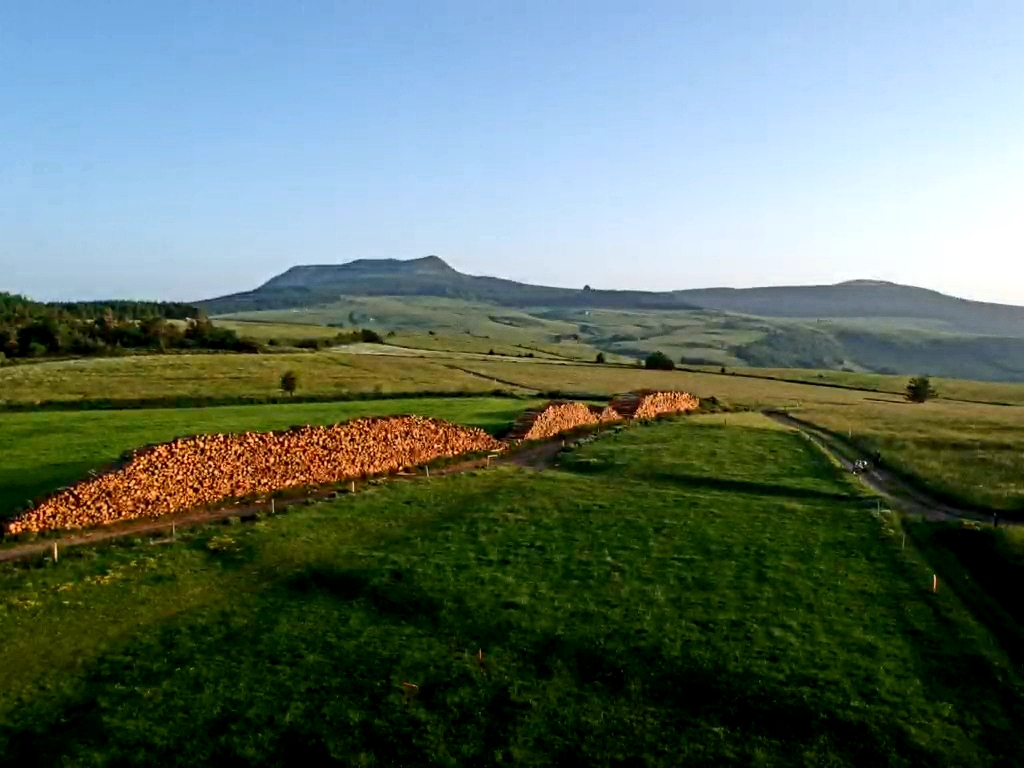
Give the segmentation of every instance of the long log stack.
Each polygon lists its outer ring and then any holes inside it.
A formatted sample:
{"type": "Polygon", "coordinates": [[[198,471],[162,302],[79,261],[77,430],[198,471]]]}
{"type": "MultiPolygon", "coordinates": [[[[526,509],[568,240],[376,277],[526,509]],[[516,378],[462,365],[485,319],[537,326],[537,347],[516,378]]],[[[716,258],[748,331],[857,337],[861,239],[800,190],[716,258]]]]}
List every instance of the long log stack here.
{"type": "Polygon", "coordinates": [[[82,482],[50,498],[6,525],[8,534],[84,527],[178,512],[232,498],[241,498],[291,487],[334,483],[353,478],[382,474],[465,453],[503,450],[506,445],[481,430],[415,416],[387,418],[365,418],[330,427],[309,427],[278,433],[215,434],[177,440],[136,453],[122,468],[82,482]]]}
{"type": "MultiPolygon", "coordinates": [[[[306,427],[275,433],[214,434],[181,439],[135,452],[123,467],[81,482],[49,498],[5,525],[7,534],[79,528],[179,512],[231,499],[260,495],[291,487],[331,484],[354,478],[383,474],[466,453],[504,451],[510,442],[496,440],[484,431],[415,415],[386,418],[364,418],[329,427],[306,427]]],[[[664,414],[693,411],[700,402],[688,393],[643,391],[618,396],[605,408],[577,402],[553,402],[539,410],[527,412],[516,423],[509,441],[544,439],[582,427],[630,419],[650,419],[664,414]]]]}

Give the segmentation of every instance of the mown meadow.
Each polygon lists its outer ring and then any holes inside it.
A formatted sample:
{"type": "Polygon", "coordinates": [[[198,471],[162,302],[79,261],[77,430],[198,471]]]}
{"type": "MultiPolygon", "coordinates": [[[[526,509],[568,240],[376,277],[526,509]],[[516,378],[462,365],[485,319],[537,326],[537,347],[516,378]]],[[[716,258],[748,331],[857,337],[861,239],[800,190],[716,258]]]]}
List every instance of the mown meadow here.
{"type": "Polygon", "coordinates": [[[299,381],[295,396],[341,397],[380,393],[386,394],[427,392],[444,393],[486,393],[503,386],[493,380],[448,366],[444,360],[408,356],[358,355],[327,351],[317,353],[156,355],[77,359],[0,367],[0,407],[45,404],[107,403],[114,406],[142,401],[172,405],[194,401],[286,397],[280,388],[281,376],[287,371],[296,372],[299,381]]]}
{"type": "Polygon", "coordinates": [[[46,560],[0,572],[0,642],[10,663],[0,667],[0,765],[498,765],[686,765],[979,766],[1020,764],[1024,694],[1019,672],[950,590],[930,591],[931,570],[912,547],[902,548],[899,523],[877,509],[816,448],[795,433],[710,418],[628,427],[567,453],[554,470],[495,469],[459,476],[393,483],[258,522],[196,529],[163,546],[131,541],[69,552],[56,565],[46,560]]]}

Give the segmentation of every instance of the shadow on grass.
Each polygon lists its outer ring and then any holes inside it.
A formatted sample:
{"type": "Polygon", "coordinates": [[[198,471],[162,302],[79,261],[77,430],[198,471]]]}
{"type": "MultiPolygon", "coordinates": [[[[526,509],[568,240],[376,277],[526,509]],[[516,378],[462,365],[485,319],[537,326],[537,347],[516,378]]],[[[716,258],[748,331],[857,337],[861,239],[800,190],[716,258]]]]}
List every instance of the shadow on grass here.
{"type": "Polygon", "coordinates": [[[96,464],[88,462],[71,462],[34,467],[29,471],[24,469],[0,470],[0,522],[13,517],[30,502],[48,495],[87,476],[89,471],[96,468],[96,464]]]}
{"type": "Polygon", "coordinates": [[[461,765],[481,766],[499,763],[495,756],[526,750],[540,765],[676,765],[679,757],[651,759],[688,753],[688,765],[749,765],[766,751],[785,764],[804,764],[812,752],[822,764],[876,766],[893,764],[894,755],[912,765],[936,764],[935,755],[916,746],[901,727],[880,717],[827,709],[825,701],[689,655],[669,655],[659,647],[637,643],[629,632],[537,631],[492,622],[498,612],[471,613],[456,600],[442,601],[427,595],[400,573],[312,569],[282,582],[291,599],[271,604],[247,623],[224,619],[231,631],[201,632],[184,623],[142,647],[124,649],[92,665],[74,697],[34,714],[22,713],[20,727],[0,726],[0,766],[56,766],[88,756],[109,765],[198,765],[264,766],[352,764],[361,753],[381,765],[423,765],[445,760],[430,751],[440,746],[461,765]],[[475,647],[482,633],[501,643],[502,652],[473,669],[440,650],[421,660],[436,672],[422,680],[414,705],[397,701],[388,678],[396,657],[413,652],[401,639],[382,649],[378,635],[354,636],[324,652],[322,632],[343,632],[354,600],[377,613],[379,625],[416,623],[432,639],[434,648],[475,647]],[[282,687],[278,673],[260,674],[267,657],[288,660],[311,653],[322,656],[322,677],[297,679],[282,687]],[[339,621],[328,628],[295,620],[306,601],[326,598],[336,601],[339,621]],[[141,692],[155,689],[173,701],[158,701],[163,710],[148,712],[141,692]],[[176,665],[195,665],[198,677],[174,676],[177,687],[164,685],[176,665]],[[370,712],[372,716],[350,721],[348,711],[370,712]],[[218,696],[211,700],[205,686],[217,685],[218,696]],[[298,720],[285,716],[296,707],[304,715],[298,720]],[[223,674],[247,670],[244,680],[223,674]],[[166,722],[176,722],[181,731],[168,730],[166,722]]]}
{"type": "MultiPolygon", "coordinates": [[[[759,496],[819,501],[845,502],[857,500],[861,497],[854,493],[832,492],[781,484],[726,478],[676,471],[634,471],[627,474],[630,479],[666,485],[759,496]]],[[[611,478],[621,478],[623,474],[614,468],[598,464],[574,463],[563,468],[575,473],[591,475],[601,475],[611,478]]]]}
{"type": "Polygon", "coordinates": [[[1017,665],[1024,665],[1024,593],[1020,587],[1024,582],[1024,555],[1010,546],[1004,531],[988,528],[973,530],[957,524],[919,522],[903,524],[917,546],[936,570],[944,582],[950,586],[973,614],[991,631],[1007,654],[1017,665]]]}
{"type": "Polygon", "coordinates": [[[444,604],[416,584],[412,575],[403,570],[393,569],[375,571],[369,570],[346,570],[327,568],[309,568],[283,582],[286,589],[302,593],[321,591],[343,601],[361,600],[383,617],[397,618],[418,626],[433,627],[439,623],[444,604]]]}
{"type": "MultiPolygon", "coordinates": [[[[974,637],[964,637],[962,621],[951,615],[949,605],[931,594],[925,601],[938,632],[927,636],[915,625],[906,611],[899,607],[891,613],[903,626],[901,634],[916,641],[908,645],[915,652],[916,676],[926,687],[929,701],[959,700],[961,705],[969,708],[976,721],[977,739],[996,759],[993,766],[1019,766],[1024,750],[1019,725],[1024,719],[1024,704],[1018,682],[1007,679],[977,647],[974,637]]],[[[979,621],[987,626],[1018,666],[1022,661],[1018,655],[1024,648],[1020,627],[968,578],[933,541],[929,541],[929,532],[921,529],[935,524],[909,524],[916,544],[939,573],[945,584],[953,587],[954,592],[979,621]]],[[[1002,589],[1013,589],[1009,584],[1002,589]]]]}

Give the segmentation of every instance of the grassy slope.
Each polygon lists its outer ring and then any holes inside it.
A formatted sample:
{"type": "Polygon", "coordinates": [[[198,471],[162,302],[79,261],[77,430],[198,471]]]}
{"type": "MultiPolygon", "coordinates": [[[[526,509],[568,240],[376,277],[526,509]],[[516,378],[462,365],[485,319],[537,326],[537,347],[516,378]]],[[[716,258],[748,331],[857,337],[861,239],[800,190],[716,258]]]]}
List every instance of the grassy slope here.
{"type": "Polygon", "coordinates": [[[239,406],[192,409],[155,409],[149,410],[17,413],[0,414],[0,519],[4,519],[28,500],[84,477],[86,473],[114,461],[129,449],[192,434],[283,429],[300,424],[331,424],[358,416],[413,413],[441,418],[498,432],[508,426],[531,401],[500,398],[459,398],[239,406]]]}
{"type": "Polygon", "coordinates": [[[941,321],[912,318],[809,317],[805,318],[764,317],[707,310],[619,310],[560,308],[513,309],[480,302],[434,297],[342,297],[338,302],[322,307],[242,313],[228,317],[295,323],[365,325],[381,330],[426,333],[429,329],[442,336],[468,335],[497,343],[561,344],[571,335],[578,335],[581,359],[592,359],[597,349],[635,359],[658,350],[686,363],[735,366],[803,367],[932,374],[976,379],[1022,381],[1024,373],[1020,360],[1024,339],[973,335],[941,321]]]}
{"type": "Polygon", "coordinates": [[[795,435],[676,422],[631,430],[583,449],[558,472],[501,471],[386,487],[245,527],[204,529],[169,547],[125,545],[70,554],[56,567],[4,571],[0,585],[0,642],[16,663],[0,667],[0,753],[4,764],[87,764],[124,759],[147,764],[330,762],[385,765],[518,763],[530,765],[971,765],[1012,764],[1024,749],[1018,725],[1024,711],[1021,683],[950,592],[927,593],[929,571],[884,521],[869,514],[825,460],[795,435]],[[403,682],[416,683],[419,692],[403,701],[403,682]]]}

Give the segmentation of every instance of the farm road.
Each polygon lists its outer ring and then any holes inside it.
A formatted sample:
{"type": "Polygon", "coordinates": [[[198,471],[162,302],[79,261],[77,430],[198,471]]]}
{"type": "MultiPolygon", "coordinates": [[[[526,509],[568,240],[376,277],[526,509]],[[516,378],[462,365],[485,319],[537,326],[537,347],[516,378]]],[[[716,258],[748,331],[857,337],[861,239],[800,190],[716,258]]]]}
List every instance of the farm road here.
{"type": "MultiPolygon", "coordinates": [[[[941,501],[912,486],[894,474],[869,462],[869,469],[857,475],[861,481],[877,494],[905,513],[919,516],[932,521],[955,520],[968,520],[980,522],[991,522],[991,517],[965,508],[956,507],[941,501]]],[[[852,446],[839,440],[825,430],[785,413],[765,410],[766,415],[782,425],[800,431],[836,460],[845,470],[852,472],[854,461],[858,459],[871,459],[866,455],[862,455],[852,446]]]]}

